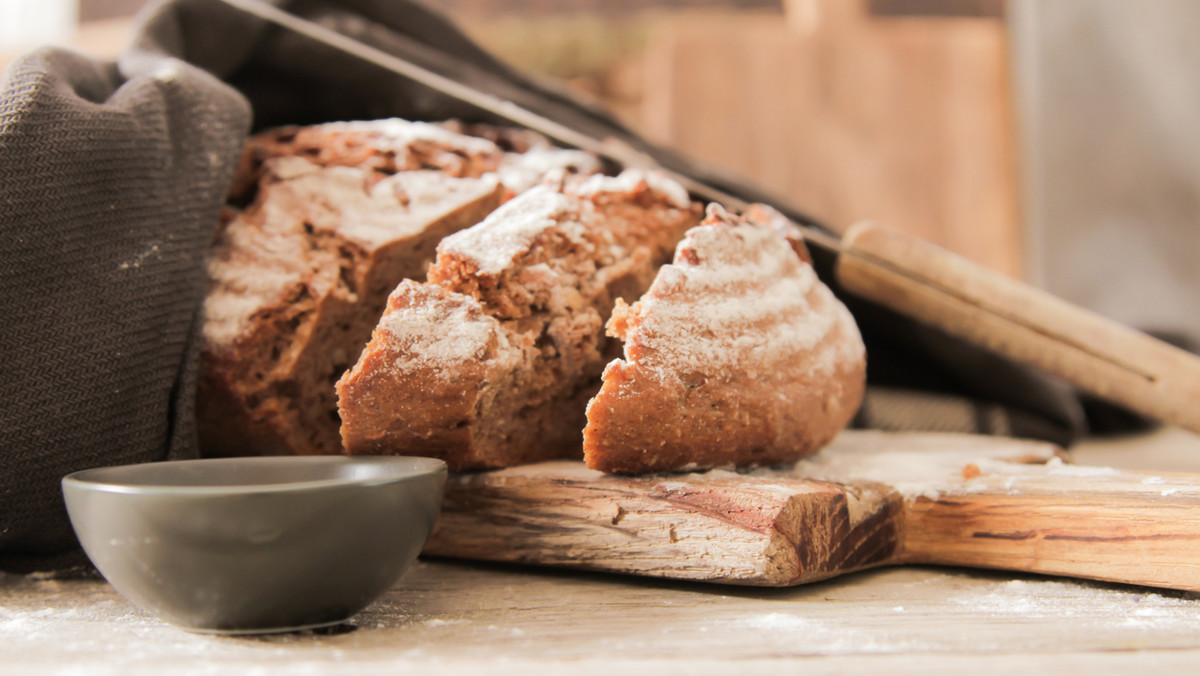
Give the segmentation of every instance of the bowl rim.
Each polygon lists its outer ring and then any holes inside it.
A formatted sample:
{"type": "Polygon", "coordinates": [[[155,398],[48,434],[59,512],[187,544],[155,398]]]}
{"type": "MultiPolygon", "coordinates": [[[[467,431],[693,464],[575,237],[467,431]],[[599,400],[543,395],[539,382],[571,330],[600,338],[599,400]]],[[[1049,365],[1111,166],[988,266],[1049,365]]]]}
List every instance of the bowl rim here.
{"type": "Polygon", "coordinates": [[[98,467],[75,471],[64,476],[61,481],[63,487],[73,486],[86,490],[110,493],[145,495],[169,494],[195,496],[279,493],[349,486],[375,486],[449,473],[447,465],[442,459],[420,456],[259,456],[170,460],[98,467]],[[335,477],[297,481],[265,483],[237,483],[206,485],[183,485],[122,482],[119,478],[105,478],[106,474],[153,468],[160,471],[165,465],[232,464],[245,461],[272,464],[359,464],[384,465],[405,461],[405,470],[368,477],[335,477]]]}

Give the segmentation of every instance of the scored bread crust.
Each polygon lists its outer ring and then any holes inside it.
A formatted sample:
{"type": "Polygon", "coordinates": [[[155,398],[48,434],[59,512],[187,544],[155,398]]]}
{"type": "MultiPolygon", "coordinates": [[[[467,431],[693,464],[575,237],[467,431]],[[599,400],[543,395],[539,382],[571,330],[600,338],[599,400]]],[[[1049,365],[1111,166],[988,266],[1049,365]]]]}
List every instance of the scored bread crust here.
{"type": "Polygon", "coordinates": [[[619,303],[608,325],[609,334],[624,341],[625,358],[612,361],[604,371],[602,389],[588,405],[584,442],[585,460],[590,468],[624,474],[734,466],[765,466],[791,462],[819,450],[847,425],[860,405],[865,383],[865,349],[851,315],[780,233],[761,212],[740,219],[713,205],[702,225],[690,231],[679,245],[673,264],[662,267],[648,292],[630,307],[619,303]]]}
{"type": "Polygon", "coordinates": [[[382,120],[339,122],[303,127],[290,126],[268,131],[249,139],[243,152],[230,195],[232,202],[245,203],[252,198],[263,176],[264,166],[271,159],[283,157],[302,157],[323,167],[346,166],[388,175],[404,171],[433,170],[452,178],[477,178],[493,172],[506,188],[505,198],[511,198],[558,171],[571,174],[591,175],[601,170],[599,159],[587,152],[556,147],[545,137],[533,131],[481,125],[465,125],[452,121],[440,123],[414,122],[398,119],[382,120]]]}
{"type": "MultiPolygon", "coordinates": [[[[226,210],[208,267],[209,291],[204,306],[203,346],[197,397],[197,419],[202,451],[205,455],[329,454],[342,452],[333,383],[358,357],[384,307],[388,294],[405,278],[423,279],[440,239],[480,221],[518,187],[552,172],[594,171],[599,165],[576,151],[558,151],[541,138],[523,133],[503,147],[485,138],[463,135],[438,125],[385,120],[275,130],[249,140],[230,203],[247,205],[242,211],[226,210]],[[513,151],[519,147],[544,149],[536,161],[525,159],[513,151]]],[[[507,131],[475,129],[503,140],[507,131]]]]}
{"type": "Polygon", "coordinates": [[[657,176],[634,171],[615,178],[597,176],[555,187],[538,186],[508,202],[480,224],[443,240],[425,285],[407,282],[398,287],[359,361],[337,384],[343,444],[348,453],[425,454],[442,458],[455,470],[500,467],[556,457],[579,456],[585,404],[598,387],[600,372],[620,347],[604,337],[604,325],[618,297],[635,297],[645,290],[684,232],[698,222],[700,213],[680,186],[657,176]]]}

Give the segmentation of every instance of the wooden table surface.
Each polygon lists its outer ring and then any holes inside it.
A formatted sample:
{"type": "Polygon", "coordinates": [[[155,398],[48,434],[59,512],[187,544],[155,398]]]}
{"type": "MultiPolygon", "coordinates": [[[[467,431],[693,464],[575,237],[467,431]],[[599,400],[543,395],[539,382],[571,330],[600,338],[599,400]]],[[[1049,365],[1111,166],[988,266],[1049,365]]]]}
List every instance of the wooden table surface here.
{"type": "MultiPolygon", "coordinates": [[[[55,580],[10,576],[0,578],[0,673],[220,673],[410,673],[579,674],[644,673],[652,669],[680,673],[772,673],[790,671],[818,674],[873,670],[890,674],[959,672],[1010,674],[1025,668],[1132,672],[1200,664],[1200,595],[995,572],[911,567],[874,571],[791,589],[755,589],[444,561],[421,561],[386,596],[345,625],[330,631],[233,638],[186,633],[135,609],[102,580],[55,580]]],[[[1200,471],[1200,438],[1170,428],[1147,436],[1085,444],[1075,452],[1076,461],[1145,469],[1200,471]]]]}

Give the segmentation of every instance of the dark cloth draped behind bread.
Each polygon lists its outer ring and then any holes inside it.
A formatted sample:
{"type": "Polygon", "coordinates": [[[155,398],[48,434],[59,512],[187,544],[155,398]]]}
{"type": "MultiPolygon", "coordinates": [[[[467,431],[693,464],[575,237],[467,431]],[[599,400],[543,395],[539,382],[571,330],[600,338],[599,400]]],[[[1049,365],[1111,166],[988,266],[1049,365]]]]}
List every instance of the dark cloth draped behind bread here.
{"type": "MultiPolygon", "coordinates": [[[[0,324],[0,570],[56,569],[81,560],[62,505],[59,481],[67,472],[97,466],[197,456],[193,407],[199,312],[204,289],[204,264],[218,214],[248,131],[277,125],[396,116],[420,120],[458,119],[497,123],[503,120],[259,21],[215,0],[170,0],[145,11],[130,47],[116,63],[101,63],[58,49],[40,49],[12,63],[0,83],[0,297],[6,318],[0,324]]],[[[868,393],[860,425],[1022,434],[1068,443],[1085,430],[1080,401],[1069,389],[1003,360],[931,332],[870,304],[852,302],[869,348],[871,382],[887,386],[868,393]]],[[[595,137],[617,137],[669,166],[749,200],[771,202],[802,223],[810,220],[769,196],[643,141],[602,113],[546,85],[514,72],[483,52],[435,12],[412,0],[300,0],[287,8],[387,50],[403,53],[397,34],[414,38],[451,60],[442,73],[498,94],[595,137]]]]}
{"type": "Polygon", "coordinates": [[[250,115],[244,99],[201,69],[165,56],[135,55],[120,66],[97,63],[62,50],[45,49],[20,59],[4,75],[0,100],[0,296],[4,317],[0,324],[0,544],[4,568],[17,570],[66,564],[75,546],[58,485],[63,474],[84,468],[191,456],[196,454],[192,408],[198,327],[196,310],[204,291],[204,258],[250,115]]]}

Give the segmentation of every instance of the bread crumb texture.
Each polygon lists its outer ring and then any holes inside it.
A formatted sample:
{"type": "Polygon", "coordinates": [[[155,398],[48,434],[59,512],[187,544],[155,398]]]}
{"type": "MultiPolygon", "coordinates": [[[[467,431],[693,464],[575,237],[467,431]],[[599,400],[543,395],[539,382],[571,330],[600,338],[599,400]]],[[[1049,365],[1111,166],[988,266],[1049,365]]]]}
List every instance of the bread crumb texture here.
{"type": "Polygon", "coordinates": [[[455,469],[498,467],[556,457],[579,457],[586,402],[596,392],[604,365],[620,353],[620,344],[606,337],[604,327],[618,298],[636,298],[646,289],[685,231],[697,224],[701,213],[678,184],[657,174],[629,170],[617,177],[567,178],[556,184],[537,185],[503,205],[481,223],[442,240],[425,284],[405,283],[394,292],[384,315],[357,364],[337,383],[343,444],[350,453],[430,454],[444,459],[455,469]]]}

